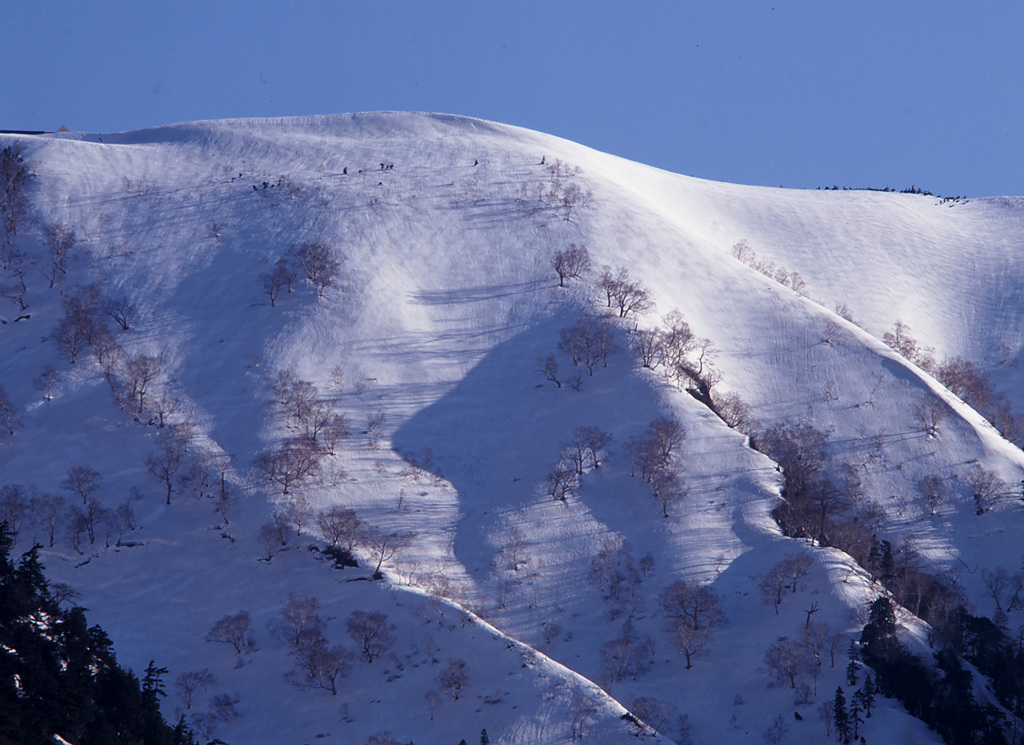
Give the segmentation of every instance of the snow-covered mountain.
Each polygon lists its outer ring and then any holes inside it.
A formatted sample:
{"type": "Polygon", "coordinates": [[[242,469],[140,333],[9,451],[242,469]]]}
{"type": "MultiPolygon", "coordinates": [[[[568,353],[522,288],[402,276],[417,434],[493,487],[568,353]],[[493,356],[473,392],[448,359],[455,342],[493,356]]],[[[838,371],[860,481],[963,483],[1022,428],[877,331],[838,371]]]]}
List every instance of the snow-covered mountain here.
{"type": "MultiPolygon", "coordinates": [[[[990,399],[1002,394],[1007,437],[1024,403],[1024,198],[945,200],[929,195],[860,191],[794,191],[715,183],[663,172],[536,132],[448,115],[380,113],[295,119],[201,122],[121,134],[0,137],[0,148],[16,143],[32,176],[26,187],[31,211],[6,250],[5,287],[22,271],[25,292],[0,309],[0,382],[16,412],[13,435],[0,437],[0,485],[24,485],[21,502],[6,491],[8,517],[22,504],[20,548],[39,540],[51,580],[67,583],[137,672],[152,658],[167,668],[167,718],[184,712],[202,735],[236,743],[364,742],[385,730],[401,743],[476,742],[484,728],[493,743],[569,743],[583,721],[583,742],[618,743],[638,730],[623,714],[654,718],[661,742],[757,742],[774,725],[787,742],[823,742],[827,732],[818,712],[847,681],[847,645],[860,637],[871,601],[888,591],[843,550],[783,534],[773,517],[785,482],[762,433],[804,426],[824,435],[824,472],[839,489],[824,508],[886,542],[921,574],[957,581],[976,614],[999,618],[1015,634],[1024,610],[990,585],[1000,569],[1009,589],[1021,570],[1024,453],[942,384],[942,361],[962,357],[988,376],[990,399]],[[324,641],[354,652],[332,695],[280,629],[289,597],[318,599],[324,641]],[[723,618],[687,666],[659,597],[681,579],[716,592],[723,618]],[[669,459],[678,480],[663,503],[634,468],[635,445],[658,417],[679,422],[686,434],[669,459]],[[690,375],[648,368],[632,350],[643,331],[668,327],[675,310],[695,333],[685,368],[715,386],[708,397],[690,375]],[[318,470],[283,487],[272,456],[309,428],[311,406],[349,431],[330,447],[317,429],[318,470]],[[799,639],[812,622],[826,625],[835,654],[778,680],[765,657],[781,638],[799,639]],[[612,437],[564,500],[553,497],[549,476],[580,426],[612,437]],[[365,529],[354,545],[360,568],[333,569],[318,516],[337,506],[353,510],[365,529]],[[385,614],[390,641],[378,655],[361,653],[349,626],[354,611],[385,614]],[[574,366],[563,337],[583,319],[598,329],[610,355],[574,366]],[[60,324],[85,304],[109,327],[71,357],[60,324]],[[793,556],[810,558],[808,572],[774,604],[759,589],[772,567],[793,556]],[[207,640],[218,620],[247,612],[251,649],[207,640]],[[329,281],[309,279],[297,261],[321,247],[341,265],[329,281]],[[553,257],[585,246],[590,268],[560,285],[553,257]],[[606,292],[609,276],[651,301],[624,314],[606,292]],[[44,493],[63,497],[52,547],[41,513],[44,493]],[[100,474],[99,487],[84,496],[65,483],[76,466],[100,474]],[[740,397],[750,411],[732,428],[710,407],[740,397]],[[186,702],[180,676],[206,669],[216,679],[186,702]],[[177,440],[188,447],[165,484],[158,463],[177,440]],[[136,313],[122,325],[103,311],[122,298],[136,313]],[[144,395],[130,389],[147,359],[154,367],[144,395]],[[75,233],[65,261],[54,258],[61,231],[75,233]],[[989,474],[989,491],[975,499],[978,474],[989,474]],[[926,477],[937,477],[940,494],[925,494],[926,477]]],[[[881,699],[861,730],[868,742],[942,742],[892,699],[881,699]]],[[[898,613],[903,645],[928,659],[929,628],[909,608],[898,613]]],[[[996,702],[978,677],[977,700],[996,702]]]]}

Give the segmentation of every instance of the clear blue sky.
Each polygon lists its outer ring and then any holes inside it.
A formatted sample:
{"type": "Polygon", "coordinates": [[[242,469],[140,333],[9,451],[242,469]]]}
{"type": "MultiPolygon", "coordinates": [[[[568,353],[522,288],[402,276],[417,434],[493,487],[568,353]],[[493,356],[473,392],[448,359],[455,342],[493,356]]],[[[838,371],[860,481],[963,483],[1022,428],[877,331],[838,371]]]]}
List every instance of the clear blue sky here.
{"type": "Polygon", "coordinates": [[[136,0],[36,0],[5,4],[0,62],[0,128],[119,131],[194,119],[335,113],[374,110],[424,110],[476,116],[539,130],[673,171],[723,181],[805,188],[831,185],[904,187],[913,184],[946,195],[1024,195],[1024,3],[1019,0],[856,0],[636,0],[494,1],[350,0],[180,0],[166,4],[136,0]]]}

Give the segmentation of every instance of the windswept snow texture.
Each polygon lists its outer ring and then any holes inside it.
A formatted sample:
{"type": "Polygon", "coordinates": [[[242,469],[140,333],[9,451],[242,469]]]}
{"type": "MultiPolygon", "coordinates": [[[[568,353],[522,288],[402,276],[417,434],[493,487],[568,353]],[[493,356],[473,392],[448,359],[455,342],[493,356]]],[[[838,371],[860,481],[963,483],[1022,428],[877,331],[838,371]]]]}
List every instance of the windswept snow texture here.
{"type": "MultiPolygon", "coordinates": [[[[96,500],[108,510],[130,503],[136,520],[123,535],[73,548],[63,526],[42,553],[53,580],[69,583],[136,672],[153,659],[169,669],[164,711],[231,743],[361,743],[384,730],[403,743],[477,742],[485,727],[492,743],[569,743],[578,710],[585,709],[583,742],[619,744],[637,729],[620,717],[641,697],[660,699],[670,711],[656,736],[661,742],[755,743],[781,713],[792,744],[826,741],[816,708],[845,683],[846,648],[880,590],[844,553],[783,537],[771,517],[782,486],[775,464],[659,371],[643,370],[628,350],[630,334],[678,308],[697,335],[713,341],[721,391],[739,393],[762,423],[810,424],[829,435],[830,469],[859,466],[866,495],[879,503],[882,536],[916,546],[931,572],[956,574],[980,613],[994,612],[976,567],[1020,569],[1024,455],[927,374],[879,341],[899,318],[937,357],[961,355],[982,367],[1020,415],[1024,400],[1024,198],[944,202],[932,197],[869,192],[804,192],[713,183],[662,172],[535,132],[450,115],[382,113],[294,119],[203,122],[121,134],[0,137],[0,146],[18,142],[30,167],[34,227],[20,230],[13,245],[46,268],[45,226],[73,227],[78,242],[56,287],[29,268],[26,320],[13,304],[0,308],[0,381],[21,415],[14,435],[0,438],[0,482],[66,497],[65,517],[82,501],[61,486],[69,467],[87,465],[103,474],[96,500]],[[108,297],[127,296],[140,311],[129,331],[111,331],[126,354],[163,355],[164,371],[149,393],[175,401],[169,421],[192,424],[192,450],[225,459],[227,488],[239,501],[223,520],[212,499],[180,484],[170,503],[144,463],[164,431],[120,412],[94,353],[86,351],[71,365],[53,342],[64,296],[94,281],[108,297]],[[253,466],[257,455],[293,435],[266,381],[290,368],[346,416],[350,432],[313,478],[282,494],[253,466]],[[296,659],[267,626],[279,621],[289,595],[318,597],[327,641],[356,650],[345,623],[354,610],[385,613],[395,643],[372,663],[357,654],[336,692],[297,686],[296,659]],[[324,547],[314,522],[288,503],[316,512],[341,504],[379,532],[405,534],[405,544],[374,583],[371,551],[359,548],[360,568],[334,569],[309,547],[324,547]],[[669,643],[657,595],[677,578],[711,583],[727,618],[689,668],[669,643]],[[679,461],[686,496],[663,517],[661,504],[632,472],[625,445],[658,416],[676,417],[686,428],[679,461]],[[799,635],[811,606],[843,641],[814,681],[809,703],[796,705],[788,682],[774,682],[762,660],[771,643],[799,635]],[[271,305],[262,280],[294,245],[320,240],[345,257],[337,279],[321,298],[301,277],[271,305]],[[552,499],[545,479],[579,426],[596,426],[612,435],[605,464],[584,474],[577,495],[552,499]],[[560,332],[588,313],[608,318],[620,352],[589,374],[559,349],[560,332]],[[654,309],[619,320],[597,285],[602,265],[623,269],[651,292],[654,309]],[[794,553],[814,559],[809,577],[772,612],[754,578],[794,553]],[[613,680],[602,660],[602,645],[623,636],[654,641],[639,675],[613,680]],[[205,639],[214,621],[247,610],[255,648],[246,654],[205,639]],[[963,478],[977,464],[997,474],[1011,489],[980,517],[963,478]],[[730,250],[739,240],[805,281],[803,296],[736,260],[730,250]],[[592,271],[559,289],[551,257],[573,244],[589,249],[592,271]],[[628,578],[608,601],[594,578],[594,558],[610,546],[611,570],[628,578]],[[217,680],[186,708],[177,677],[205,667],[217,680]],[[952,493],[932,516],[917,483],[931,473],[946,478],[952,493]],[[936,397],[952,408],[934,438],[925,433],[914,412],[936,397]],[[278,513],[292,521],[286,544],[265,548],[259,532],[278,513]],[[439,675],[460,658],[469,684],[457,699],[444,690],[439,675]],[[48,402],[32,383],[46,364],[62,374],[48,402]],[[562,387],[544,379],[537,360],[555,354],[562,387]],[[212,700],[223,693],[237,700],[232,713],[212,700]],[[835,315],[844,303],[860,327],[835,315]],[[581,373],[579,393],[567,381],[581,373]]],[[[862,731],[869,742],[933,743],[938,738],[891,700],[882,700],[862,731]]],[[[925,626],[904,613],[904,639],[925,642],[925,626]]],[[[49,540],[27,519],[18,546],[49,540]]]]}

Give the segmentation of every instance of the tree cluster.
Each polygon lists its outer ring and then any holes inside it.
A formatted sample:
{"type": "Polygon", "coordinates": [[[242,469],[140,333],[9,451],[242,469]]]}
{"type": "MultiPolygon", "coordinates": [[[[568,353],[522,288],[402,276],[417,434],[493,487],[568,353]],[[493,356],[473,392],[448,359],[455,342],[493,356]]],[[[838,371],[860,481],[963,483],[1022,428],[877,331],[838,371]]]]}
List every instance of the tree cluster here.
{"type": "Polygon", "coordinates": [[[652,421],[642,436],[632,438],[625,443],[625,449],[630,458],[632,467],[630,475],[634,477],[638,475],[651,486],[653,495],[661,505],[664,517],[669,517],[669,507],[685,498],[686,492],[679,475],[678,454],[686,436],[685,427],[676,420],[662,416],[652,421]]]}
{"type": "Polygon", "coordinates": [[[733,245],[731,252],[733,257],[767,277],[800,294],[806,296],[806,285],[799,273],[795,271],[791,272],[769,259],[759,257],[746,240],[742,240],[733,245]]]}
{"type": "Polygon", "coordinates": [[[344,415],[335,411],[333,403],[320,395],[314,385],[298,378],[293,371],[285,370],[268,380],[267,384],[275,397],[275,402],[292,434],[276,448],[259,454],[254,463],[269,481],[281,487],[283,494],[288,494],[290,489],[318,473],[323,457],[335,454],[339,442],[350,433],[344,415]]]}
{"type": "Polygon", "coordinates": [[[931,374],[951,392],[988,420],[1006,440],[1020,447],[1024,446],[1024,416],[1013,413],[1012,404],[1004,396],[993,389],[986,373],[973,363],[960,356],[948,357],[937,363],[931,349],[920,346],[915,338],[911,335],[909,326],[897,319],[892,330],[883,335],[882,341],[899,354],[931,374]]]}
{"type": "Polygon", "coordinates": [[[292,293],[294,281],[301,275],[313,287],[319,298],[324,298],[327,292],[336,282],[345,257],[321,240],[316,240],[295,245],[288,252],[286,256],[275,263],[274,269],[260,276],[264,291],[269,297],[273,308],[282,290],[292,293]]]}
{"type": "Polygon", "coordinates": [[[631,314],[639,314],[651,310],[654,306],[648,290],[640,283],[631,279],[627,269],[621,268],[614,271],[611,267],[605,265],[602,269],[602,274],[599,280],[599,287],[604,292],[607,303],[607,307],[616,309],[620,318],[626,318],[631,314]]]}
{"type": "Polygon", "coordinates": [[[745,422],[749,416],[749,410],[737,396],[732,395],[719,406],[713,395],[714,389],[722,377],[713,363],[715,351],[710,339],[697,337],[678,311],[674,311],[663,317],[663,326],[650,329],[638,329],[631,335],[631,345],[636,358],[643,367],[653,370],[663,368],[665,375],[677,385],[688,385],[691,393],[733,427],[745,422]]]}

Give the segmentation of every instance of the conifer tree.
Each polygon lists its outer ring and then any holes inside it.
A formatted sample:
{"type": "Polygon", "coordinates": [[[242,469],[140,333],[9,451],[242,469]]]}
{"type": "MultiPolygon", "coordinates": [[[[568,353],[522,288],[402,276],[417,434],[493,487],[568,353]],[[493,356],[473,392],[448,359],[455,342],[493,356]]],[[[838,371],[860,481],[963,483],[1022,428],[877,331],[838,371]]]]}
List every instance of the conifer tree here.
{"type": "Polygon", "coordinates": [[[844,745],[848,745],[850,741],[850,721],[843,690],[841,686],[837,688],[833,703],[833,715],[835,730],[838,737],[844,745]]]}
{"type": "Polygon", "coordinates": [[[858,667],[857,662],[858,653],[855,641],[851,638],[848,650],[848,664],[846,670],[846,676],[848,685],[853,686],[857,685],[857,671],[858,667]]]}

